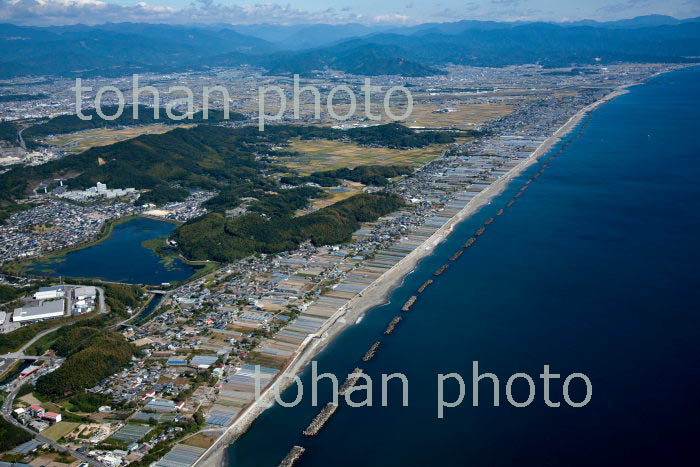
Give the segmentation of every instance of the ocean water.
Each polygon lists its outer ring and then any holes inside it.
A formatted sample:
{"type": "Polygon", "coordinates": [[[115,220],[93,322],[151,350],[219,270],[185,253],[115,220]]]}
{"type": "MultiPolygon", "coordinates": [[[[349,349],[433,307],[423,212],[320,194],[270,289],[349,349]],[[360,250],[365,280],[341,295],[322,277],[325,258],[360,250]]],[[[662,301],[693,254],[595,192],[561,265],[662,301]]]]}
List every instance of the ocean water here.
{"type": "Polygon", "coordinates": [[[167,266],[161,260],[153,251],[141,245],[143,241],[169,235],[176,228],[176,224],[147,218],[138,217],[115,226],[111,235],[104,241],[95,245],[68,253],[64,256],[37,263],[29,270],[34,273],[55,276],[98,278],[111,281],[156,285],[166,282],[172,282],[186,279],[194,274],[195,268],[177,259],[167,266]]]}
{"type": "MultiPolygon", "coordinates": [[[[342,405],[316,438],[300,434],[320,409],[311,407],[311,369],[300,375],[304,388],[302,403],[293,408],[272,407],[260,416],[245,435],[227,449],[230,466],[275,466],[295,443],[308,448],[297,466],[455,466],[664,465],[685,464],[694,452],[700,430],[700,266],[700,67],[660,76],[595,110],[583,134],[567,147],[506,213],[488,227],[486,233],[428,288],[390,336],[383,336],[382,331],[408,297],[533,175],[543,164],[532,167],[488,206],[457,227],[456,231],[393,292],[390,303],[372,310],[317,357],[319,371],[333,372],[341,380],[357,365],[374,379],[373,406],[358,408],[342,405]],[[460,373],[467,384],[463,404],[445,410],[443,419],[437,419],[437,373],[460,373]],[[562,399],[562,379],[575,371],[586,374],[592,383],[591,401],[582,408],[569,407],[562,399]],[[505,400],[505,381],[517,371],[531,375],[535,384],[535,400],[527,407],[515,408],[505,400]],[[491,383],[481,382],[478,407],[472,406],[472,361],[478,361],[480,372],[492,372],[500,378],[500,406],[493,407],[491,383]],[[409,406],[402,407],[399,384],[389,386],[387,407],[381,407],[380,373],[404,372],[409,382],[409,406]],[[551,400],[562,404],[555,409],[544,404],[541,374],[545,364],[562,377],[551,382],[551,400]],[[361,363],[362,355],[376,339],[383,344],[369,363],[361,363]]],[[[570,384],[571,400],[582,401],[586,386],[579,379],[570,384]]],[[[518,402],[527,399],[527,384],[521,379],[513,384],[513,396],[518,402]]],[[[456,382],[446,382],[444,400],[454,401],[458,391],[456,382]]],[[[330,401],[330,384],[319,382],[320,404],[330,401]]],[[[297,390],[292,386],[282,397],[293,401],[297,390]]]]}

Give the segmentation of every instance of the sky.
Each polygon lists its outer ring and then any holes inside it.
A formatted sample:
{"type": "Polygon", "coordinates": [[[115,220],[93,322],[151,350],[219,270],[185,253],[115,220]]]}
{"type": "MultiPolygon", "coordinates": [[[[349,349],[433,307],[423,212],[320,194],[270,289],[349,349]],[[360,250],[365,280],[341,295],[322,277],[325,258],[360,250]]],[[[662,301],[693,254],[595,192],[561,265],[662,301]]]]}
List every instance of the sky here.
{"type": "Polygon", "coordinates": [[[0,0],[0,22],[27,25],[97,24],[123,21],[178,24],[191,23],[220,23],[241,24],[274,23],[278,24],[323,23],[335,24],[355,22],[371,25],[406,25],[430,22],[456,21],[464,19],[510,21],[572,21],[584,19],[614,20],[649,14],[662,14],[682,18],[700,16],[700,0],[430,0],[283,0],[279,2],[260,0],[13,0],[0,0]]]}

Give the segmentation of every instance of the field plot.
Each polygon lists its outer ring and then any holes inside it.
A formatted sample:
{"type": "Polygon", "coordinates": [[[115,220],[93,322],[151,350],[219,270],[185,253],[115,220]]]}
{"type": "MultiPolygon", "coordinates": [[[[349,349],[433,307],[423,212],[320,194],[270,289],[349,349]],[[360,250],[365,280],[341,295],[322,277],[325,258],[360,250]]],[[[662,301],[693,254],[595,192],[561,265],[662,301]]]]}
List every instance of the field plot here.
{"type": "Polygon", "coordinates": [[[103,146],[129,139],[145,134],[161,134],[179,127],[190,127],[194,125],[174,125],[155,124],[135,127],[116,129],[110,129],[106,128],[90,130],[58,136],[47,140],[48,144],[61,147],[65,153],[78,153],[86,150],[92,147],[103,146]]]}
{"type": "Polygon", "coordinates": [[[448,100],[441,105],[435,102],[427,103],[420,103],[415,105],[412,113],[408,120],[415,120],[415,123],[404,123],[409,127],[445,128],[469,129],[474,125],[509,114],[514,110],[514,106],[505,104],[473,103],[456,102],[448,100]],[[439,113],[433,113],[445,109],[449,109],[452,111],[439,113]]]}
{"type": "Polygon", "coordinates": [[[291,147],[287,149],[300,153],[299,155],[280,158],[282,164],[306,174],[313,172],[343,168],[352,168],[362,165],[410,165],[416,167],[423,165],[441,154],[442,145],[435,145],[424,148],[403,150],[384,148],[373,148],[360,146],[356,144],[338,141],[324,140],[303,140],[296,138],[290,141],[291,147]]]}
{"type": "Polygon", "coordinates": [[[147,425],[127,424],[116,432],[111,438],[129,444],[140,441],[151,429],[151,427],[147,425]]]}
{"type": "Polygon", "coordinates": [[[61,438],[74,431],[80,424],[78,423],[61,421],[45,430],[41,434],[55,441],[61,438]]]}
{"type": "Polygon", "coordinates": [[[216,436],[208,436],[202,433],[199,433],[183,441],[182,444],[206,449],[213,445],[217,438],[216,436]]]}
{"type": "Polygon", "coordinates": [[[311,202],[312,211],[313,210],[321,209],[353,196],[362,192],[363,185],[354,183],[352,183],[347,186],[331,188],[324,188],[324,191],[330,195],[328,198],[316,199],[311,202]]]}

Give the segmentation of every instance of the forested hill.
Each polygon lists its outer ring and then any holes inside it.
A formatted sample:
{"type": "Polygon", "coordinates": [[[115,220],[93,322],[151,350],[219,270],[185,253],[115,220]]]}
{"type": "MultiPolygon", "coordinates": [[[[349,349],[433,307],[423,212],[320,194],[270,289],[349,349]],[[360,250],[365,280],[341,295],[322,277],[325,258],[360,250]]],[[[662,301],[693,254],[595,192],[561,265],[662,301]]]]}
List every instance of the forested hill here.
{"type": "MultiPolygon", "coordinates": [[[[341,139],[367,145],[406,148],[454,141],[450,133],[436,132],[419,133],[397,124],[388,124],[345,131],[312,126],[274,125],[261,132],[254,126],[231,128],[203,124],[189,129],[178,128],[163,134],[145,135],[106,146],[98,147],[38,166],[15,168],[0,175],[0,197],[6,200],[21,199],[38,183],[48,179],[62,178],[70,189],[90,187],[101,181],[114,188],[132,187],[152,190],[145,195],[149,202],[166,202],[171,196],[178,200],[187,194],[183,188],[216,190],[220,193],[205,204],[210,213],[180,226],[175,235],[184,254],[193,259],[234,260],[255,253],[271,253],[295,248],[306,240],[318,245],[346,242],[362,222],[372,221],[403,206],[402,199],[390,193],[360,194],[306,215],[295,217],[297,211],[307,206],[310,199],[326,196],[319,188],[308,186],[286,187],[277,180],[281,174],[289,173],[290,169],[272,164],[268,156],[277,154],[276,147],[295,137],[341,139]],[[247,199],[244,215],[227,219],[225,211],[241,206],[243,198],[247,199]]],[[[390,178],[411,173],[410,166],[362,166],[354,169],[320,172],[308,177],[295,177],[281,180],[293,184],[317,183],[327,185],[347,179],[375,186],[387,185],[390,178]]]]}
{"type": "Polygon", "coordinates": [[[99,181],[115,188],[134,187],[138,189],[150,189],[162,184],[179,184],[185,187],[197,188],[220,189],[242,180],[258,181],[266,165],[256,161],[253,152],[258,128],[239,131],[217,126],[202,125],[189,129],[178,128],[163,134],[145,135],[106,146],[92,148],[80,154],[72,155],[38,166],[14,168],[0,176],[0,197],[6,200],[23,198],[38,183],[46,179],[67,178],[70,190],[92,186],[99,181]]]}
{"type": "MultiPolygon", "coordinates": [[[[202,111],[192,114],[190,118],[179,119],[183,115],[177,111],[172,112],[176,119],[171,119],[167,114],[165,108],[158,108],[158,116],[156,120],[154,109],[143,105],[138,105],[138,118],[133,118],[133,106],[124,106],[121,114],[115,120],[106,120],[99,116],[94,108],[82,110],[83,115],[88,119],[82,119],[75,114],[55,116],[47,121],[28,127],[23,133],[25,140],[98,128],[143,125],[159,123],[168,124],[217,123],[224,120],[223,110],[209,110],[206,121],[203,117],[202,111]]],[[[118,110],[117,106],[102,106],[102,113],[107,116],[116,115],[118,110]]],[[[227,121],[238,121],[247,120],[244,115],[234,112],[230,112],[227,121]]]]}
{"type": "Polygon", "coordinates": [[[368,145],[395,147],[421,147],[429,144],[450,142],[454,139],[449,133],[435,132],[419,133],[397,124],[392,124],[346,131],[318,127],[287,125],[270,126],[263,132],[252,126],[233,129],[210,125],[200,125],[190,129],[178,128],[163,134],[144,135],[110,145],[98,147],[38,166],[14,168],[0,176],[0,200],[23,199],[42,180],[61,178],[66,179],[69,189],[78,189],[93,186],[99,181],[115,188],[153,189],[159,187],[177,185],[186,188],[225,190],[233,186],[244,186],[263,190],[273,188],[274,181],[264,177],[275,168],[257,159],[256,154],[271,152],[271,145],[283,144],[295,137],[312,138],[345,139],[368,145]]]}
{"type": "Polygon", "coordinates": [[[58,337],[51,348],[60,356],[67,358],[66,362],[54,372],[45,374],[38,379],[36,385],[36,390],[48,398],[55,399],[78,393],[84,389],[93,387],[103,379],[115,373],[128,364],[136,352],[136,348],[127,341],[121,334],[96,327],[91,327],[91,324],[103,324],[98,319],[92,321],[65,327],[57,331],[58,337]]]}
{"type": "Polygon", "coordinates": [[[174,235],[179,244],[181,250],[188,258],[203,260],[231,261],[243,258],[254,253],[275,253],[296,248],[303,242],[310,241],[316,245],[326,245],[348,242],[353,232],[360,228],[360,222],[369,222],[403,207],[403,200],[394,194],[386,193],[366,194],[362,193],[306,215],[295,217],[290,214],[266,218],[257,213],[252,213],[230,219],[219,213],[211,213],[191,221],[179,227],[174,235]]]}

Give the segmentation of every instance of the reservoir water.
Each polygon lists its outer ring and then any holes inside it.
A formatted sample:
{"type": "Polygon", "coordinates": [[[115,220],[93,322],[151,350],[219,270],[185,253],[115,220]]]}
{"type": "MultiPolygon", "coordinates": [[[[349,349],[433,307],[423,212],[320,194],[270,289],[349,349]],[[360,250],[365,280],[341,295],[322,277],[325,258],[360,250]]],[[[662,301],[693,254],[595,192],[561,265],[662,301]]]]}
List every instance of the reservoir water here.
{"type": "MultiPolygon", "coordinates": [[[[567,147],[506,213],[488,227],[485,234],[427,289],[389,337],[381,332],[409,296],[496,211],[504,206],[542,164],[532,167],[488,206],[456,228],[455,232],[390,295],[391,303],[372,310],[317,357],[319,372],[334,372],[340,380],[358,365],[374,379],[373,406],[352,409],[343,403],[316,438],[300,434],[321,408],[311,407],[309,367],[300,376],[305,389],[302,403],[293,408],[273,407],[262,414],[245,434],[227,449],[230,466],[277,465],[295,443],[308,449],[297,466],[427,466],[662,465],[685,464],[700,432],[700,403],[696,393],[700,383],[700,270],[700,138],[700,67],[658,77],[597,109],[583,135],[567,147]],[[444,419],[437,419],[437,373],[460,373],[467,384],[463,404],[445,410],[444,419]],[[516,408],[505,400],[505,381],[516,372],[528,373],[535,381],[535,399],[528,407],[516,408]],[[586,374],[592,383],[591,401],[582,408],[569,407],[562,398],[562,380],[574,371],[586,374]],[[472,405],[472,361],[479,361],[479,372],[493,372],[500,380],[500,405],[494,408],[491,382],[481,382],[478,408],[472,405]],[[404,372],[409,382],[409,406],[402,408],[400,387],[390,382],[387,407],[381,407],[380,373],[404,372]],[[543,399],[542,369],[545,364],[562,377],[551,382],[551,400],[562,405],[548,408],[543,399]],[[362,355],[376,339],[383,341],[375,358],[365,364],[362,355]]],[[[574,380],[568,390],[573,401],[582,401],[586,389],[581,380],[574,380]]],[[[522,378],[513,384],[513,398],[518,401],[527,399],[528,385],[522,378]]],[[[445,383],[444,400],[455,401],[459,389],[454,381],[445,383]]],[[[319,404],[330,401],[330,384],[319,382],[319,404]]],[[[282,395],[287,402],[295,398],[297,389],[294,385],[282,395]]]]}
{"type": "Polygon", "coordinates": [[[152,285],[183,280],[193,275],[196,269],[176,258],[167,265],[151,250],[141,245],[144,241],[169,235],[176,228],[176,224],[147,218],[138,217],[114,226],[112,234],[105,240],[95,245],[68,253],[64,256],[37,263],[30,268],[30,272],[55,276],[99,278],[104,280],[131,283],[138,283],[152,285]]]}

